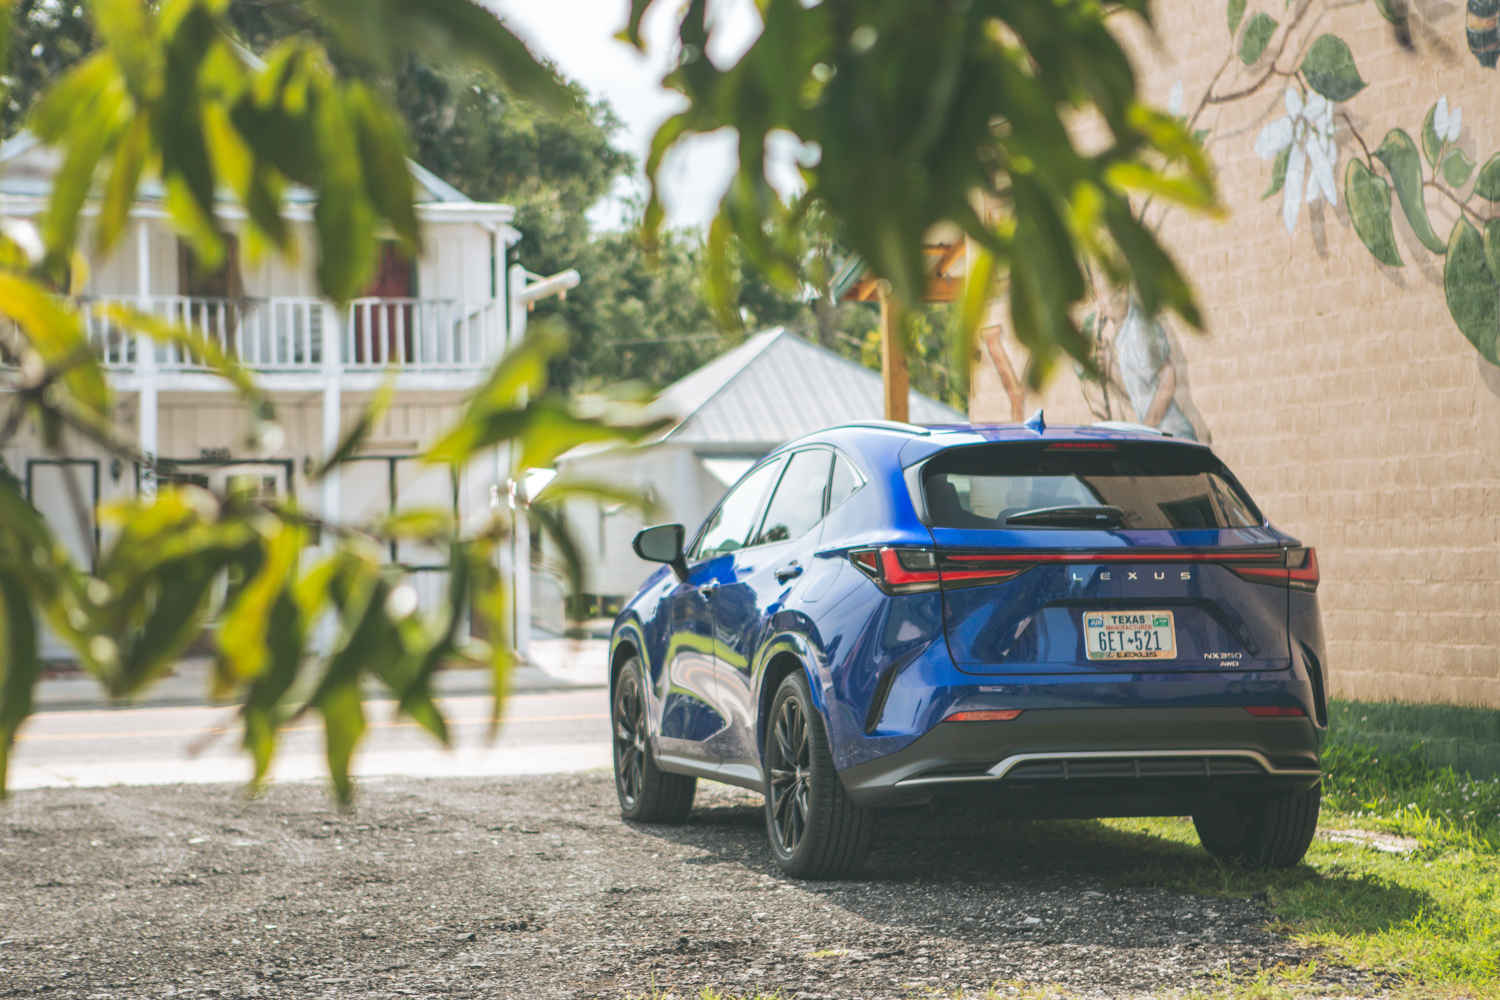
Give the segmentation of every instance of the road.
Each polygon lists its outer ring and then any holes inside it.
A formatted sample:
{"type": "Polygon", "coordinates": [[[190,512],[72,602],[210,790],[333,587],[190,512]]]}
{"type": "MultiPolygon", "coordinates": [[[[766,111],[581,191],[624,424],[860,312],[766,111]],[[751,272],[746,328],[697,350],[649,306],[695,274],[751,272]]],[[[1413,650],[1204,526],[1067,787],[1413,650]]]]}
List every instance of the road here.
{"type": "MultiPolygon", "coordinates": [[[[507,700],[503,725],[496,740],[488,740],[490,698],[486,695],[459,695],[439,699],[453,735],[454,748],[447,751],[409,719],[394,718],[394,701],[366,701],[367,737],[353,764],[358,776],[456,777],[535,774],[605,767],[610,764],[607,694],[602,687],[558,692],[514,694],[507,700]]],[[[232,708],[194,706],[40,712],[23,726],[10,766],[11,789],[244,781],[249,777],[249,760],[239,746],[239,732],[232,708]]],[[[286,729],[272,770],[278,781],[316,779],[326,774],[321,719],[311,715],[286,729]]]]}

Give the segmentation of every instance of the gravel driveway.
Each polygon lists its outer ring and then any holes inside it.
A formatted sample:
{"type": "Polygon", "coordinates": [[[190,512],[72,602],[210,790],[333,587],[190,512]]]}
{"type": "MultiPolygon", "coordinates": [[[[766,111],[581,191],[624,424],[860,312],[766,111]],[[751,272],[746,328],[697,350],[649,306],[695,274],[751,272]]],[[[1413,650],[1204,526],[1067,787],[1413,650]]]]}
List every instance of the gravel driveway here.
{"type": "MultiPolygon", "coordinates": [[[[1110,875],[1122,857],[1135,861],[1181,849],[1127,834],[1102,843],[1084,823],[1017,826],[967,817],[908,814],[885,825],[865,881],[818,884],[784,880],[770,864],[754,796],[702,783],[693,822],[682,828],[628,826],[620,822],[608,774],[525,779],[366,782],[357,811],[341,815],[316,785],[281,785],[253,803],[225,785],[22,792],[0,807],[0,997],[570,997],[695,996],[705,985],[732,992],[781,989],[786,997],[900,998],[982,991],[998,983],[1052,984],[1080,997],[1156,996],[1212,987],[1218,975],[1303,960],[1308,954],[1269,930],[1262,904],[1115,886],[1110,875]]],[[[1362,991],[1357,974],[1319,964],[1328,988],[1362,991]]]]}

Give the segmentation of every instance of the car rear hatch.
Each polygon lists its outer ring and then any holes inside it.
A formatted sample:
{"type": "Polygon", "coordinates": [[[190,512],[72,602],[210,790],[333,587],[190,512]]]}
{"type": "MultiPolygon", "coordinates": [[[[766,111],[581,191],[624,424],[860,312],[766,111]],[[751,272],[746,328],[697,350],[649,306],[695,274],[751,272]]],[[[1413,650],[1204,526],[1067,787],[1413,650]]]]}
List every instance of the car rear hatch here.
{"type": "Polygon", "coordinates": [[[885,558],[937,574],[942,589],[945,631],[957,667],[975,674],[1232,672],[1282,670],[1291,666],[1287,635],[1289,560],[1304,558],[1285,537],[1268,527],[1246,493],[1208,448],[1184,443],[1142,441],[1047,440],[950,448],[925,461],[915,477],[935,544],[930,553],[912,549],[885,558]]]}

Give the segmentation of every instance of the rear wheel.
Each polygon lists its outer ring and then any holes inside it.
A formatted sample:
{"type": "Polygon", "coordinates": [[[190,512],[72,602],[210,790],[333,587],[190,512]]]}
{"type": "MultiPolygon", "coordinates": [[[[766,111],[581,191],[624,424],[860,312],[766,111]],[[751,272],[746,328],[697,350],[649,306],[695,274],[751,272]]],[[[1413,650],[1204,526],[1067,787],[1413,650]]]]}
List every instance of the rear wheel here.
{"type": "Polygon", "coordinates": [[[1299,863],[1307,851],[1315,832],[1320,805],[1320,783],[1308,789],[1266,797],[1238,801],[1221,799],[1194,812],[1193,820],[1203,846],[1208,852],[1221,860],[1251,868],[1289,868],[1299,863]]]}
{"type": "Polygon", "coordinates": [[[613,755],[616,788],[623,818],[648,823],[679,824],[686,820],[691,810],[696,784],[695,777],[667,773],[658,768],[651,754],[647,722],[645,690],[639,658],[631,657],[621,668],[615,683],[611,711],[613,755]]]}
{"type": "Polygon", "coordinates": [[[811,880],[843,877],[858,867],[868,851],[872,829],[871,816],[851,802],[835,770],[822,718],[813,705],[805,677],[799,671],[784,679],[772,702],[767,730],[764,763],[766,793],[765,816],[770,847],[777,864],[789,874],[811,880]]]}

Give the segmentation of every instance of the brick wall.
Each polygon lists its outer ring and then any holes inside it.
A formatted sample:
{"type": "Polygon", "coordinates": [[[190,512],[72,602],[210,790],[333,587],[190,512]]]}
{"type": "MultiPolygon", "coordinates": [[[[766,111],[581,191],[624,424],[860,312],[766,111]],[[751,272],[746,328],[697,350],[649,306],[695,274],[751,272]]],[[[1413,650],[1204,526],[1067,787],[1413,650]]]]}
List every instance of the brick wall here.
{"type": "MultiPolygon", "coordinates": [[[[1261,77],[1296,11],[1307,8],[1278,65],[1294,70],[1307,43],[1328,32],[1346,41],[1367,88],[1336,108],[1337,204],[1303,204],[1293,232],[1284,226],[1282,193],[1262,201],[1272,169],[1253,149],[1262,127],[1285,114],[1286,78],[1274,75],[1251,95],[1208,107],[1195,124],[1212,130],[1206,144],[1217,166],[1228,219],[1212,220],[1177,212],[1150,216],[1197,287],[1210,329],[1203,336],[1167,321],[1183,401],[1200,415],[1216,450],[1236,471],[1274,523],[1319,548],[1323,581],[1320,589],[1334,694],[1349,697],[1500,705],[1500,368],[1486,361],[1458,329],[1445,304],[1442,255],[1422,246],[1398,206],[1391,211],[1402,268],[1379,264],[1352,229],[1345,194],[1345,171],[1364,143],[1373,151],[1394,126],[1418,139],[1424,118],[1440,95],[1463,112],[1457,147],[1480,166],[1500,150],[1500,72],[1482,67],[1466,46],[1464,5],[1411,3],[1410,50],[1372,4],[1347,5],[1251,0],[1247,19],[1260,9],[1282,22],[1264,60],[1247,69],[1233,55],[1222,0],[1157,0],[1155,40],[1122,19],[1148,99],[1163,107],[1180,80],[1188,114],[1229,57],[1216,92],[1244,90],[1261,77]]],[[[1045,405],[1051,422],[1093,419],[1074,374],[1064,374],[1027,406],[1045,405]]],[[[975,420],[1008,419],[1009,404],[988,361],[977,361],[971,415],[975,420]]],[[[1443,191],[1430,187],[1424,199],[1435,231],[1446,242],[1458,209],[1443,191]]],[[[1469,207],[1482,220],[1500,209],[1474,196],[1469,207]]],[[[1136,420],[1128,403],[1113,416],[1136,420]]],[[[1467,196],[1473,178],[1455,191],[1467,196]]]]}

